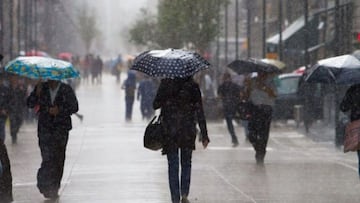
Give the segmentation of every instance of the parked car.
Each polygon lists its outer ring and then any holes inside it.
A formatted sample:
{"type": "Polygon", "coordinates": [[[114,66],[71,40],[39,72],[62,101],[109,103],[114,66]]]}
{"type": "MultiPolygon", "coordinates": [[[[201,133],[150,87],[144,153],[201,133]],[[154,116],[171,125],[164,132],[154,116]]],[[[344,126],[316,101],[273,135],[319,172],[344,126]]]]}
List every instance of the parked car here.
{"type": "Polygon", "coordinates": [[[275,100],[274,110],[273,115],[273,119],[276,120],[281,120],[294,119],[294,111],[295,105],[303,105],[304,103],[304,98],[300,95],[299,94],[299,84],[302,74],[290,73],[285,73],[287,74],[283,74],[279,75],[275,83],[276,84],[277,92],[277,97],[275,100]]]}
{"type": "Polygon", "coordinates": [[[311,117],[316,120],[317,119],[322,119],[323,115],[323,98],[322,93],[321,84],[309,84],[308,83],[309,87],[301,92],[299,87],[301,78],[302,78],[302,73],[288,73],[279,75],[276,81],[277,93],[278,95],[275,101],[273,116],[273,120],[282,120],[295,119],[295,107],[297,104],[300,108],[299,111],[301,117],[303,117],[304,111],[305,95],[304,91],[312,91],[309,94],[311,98],[310,100],[308,96],[307,102],[310,106],[312,114],[311,117]]]}

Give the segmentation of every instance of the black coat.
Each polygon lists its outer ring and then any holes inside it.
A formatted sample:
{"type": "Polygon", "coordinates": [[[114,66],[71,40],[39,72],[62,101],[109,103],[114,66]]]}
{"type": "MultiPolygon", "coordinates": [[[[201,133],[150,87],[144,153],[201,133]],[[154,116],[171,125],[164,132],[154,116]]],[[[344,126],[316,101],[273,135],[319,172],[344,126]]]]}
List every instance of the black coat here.
{"type": "Polygon", "coordinates": [[[198,84],[194,82],[192,78],[182,79],[177,78],[175,79],[163,79],[160,84],[158,91],[153,103],[154,110],[155,109],[161,108],[161,113],[162,121],[165,131],[166,142],[163,148],[163,153],[165,153],[176,150],[179,148],[186,148],[195,149],[196,129],[196,124],[198,123],[200,128],[201,138],[204,140],[209,140],[207,132],[206,122],[202,104],[201,94],[200,89],[198,84]]]}
{"type": "Polygon", "coordinates": [[[10,163],[7,152],[6,147],[4,143],[0,142],[0,160],[2,164],[3,169],[3,173],[1,177],[0,175],[0,203],[7,203],[12,201],[13,200],[12,189],[12,177],[11,172],[10,163]]]}
{"type": "Polygon", "coordinates": [[[223,83],[218,87],[218,94],[222,101],[224,113],[226,115],[235,115],[237,109],[240,101],[240,97],[241,87],[235,83],[230,81],[227,81],[223,83]]]}
{"type": "Polygon", "coordinates": [[[37,86],[35,87],[33,91],[27,99],[27,104],[29,108],[33,108],[37,105],[40,105],[39,114],[38,125],[38,129],[47,129],[60,128],[66,130],[70,130],[72,127],[71,114],[78,112],[78,102],[72,87],[64,83],[61,83],[53,104],[51,103],[50,90],[49,84],[46,82],[42,83],[42,88],[41,92],[40,97],[36,96],[36,92],[37,86]],[[56,106],[57,105],[59,109],[59,115],[55,116],[50,115],[48,111],[50,107],[56,106]]]}
{"type": "Polygon", "coordinates": [[[22,116],[23,112],[24,112],[24,108],[26,108],[26,90],[24,86],[11,87],[10,85],[9,92],[10,97],[9,108],[9,114],[15,114],[21,116],[22,116]]]}
{"type": "Polygon", "coordinates": [[[9,110],[10,106],[10,91],[9,87],[3,84],[0,84],[0,117],[4,119],[7,117],[7,114],[9,110]]]}
{"type": "Polygon", "coordinates": [[[356,84],[356,85],[351,86],[347,91],[340,105],[340,110],[344,112],[346,112],[350,110],[350,115],[351,121],[357,120],[360,119],[360,84],[356,84]]]}

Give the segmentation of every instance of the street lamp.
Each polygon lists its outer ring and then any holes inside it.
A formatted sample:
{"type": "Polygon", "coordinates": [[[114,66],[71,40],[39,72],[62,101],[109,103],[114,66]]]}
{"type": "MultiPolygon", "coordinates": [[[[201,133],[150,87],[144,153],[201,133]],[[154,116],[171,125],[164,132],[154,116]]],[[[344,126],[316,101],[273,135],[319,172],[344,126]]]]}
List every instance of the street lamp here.
{"type": "Polygon", "coordinates": [[[282,4],[282,0],[278,0],[278,10],[279,8],[278,17],[278,23],[279,37],[278,48],[278,52],[279,60],[281,61],[283,57],[282,58],[283,53],[282,40],[282,23],[283,19],[282,10],[283,12],[282,6],[283,8],[282,4]]]}
{"type": "Polygon", "coordinates": [[[249,59],[251,56],[251,0],[247,0],[247,55],[249,59]]]}
{"type": "Polygon", "coordinates": [[[266,0],[262,0],[262,41],[263,47],[262,54],[262,58],[265,58],[266,56],[266,0]]]}

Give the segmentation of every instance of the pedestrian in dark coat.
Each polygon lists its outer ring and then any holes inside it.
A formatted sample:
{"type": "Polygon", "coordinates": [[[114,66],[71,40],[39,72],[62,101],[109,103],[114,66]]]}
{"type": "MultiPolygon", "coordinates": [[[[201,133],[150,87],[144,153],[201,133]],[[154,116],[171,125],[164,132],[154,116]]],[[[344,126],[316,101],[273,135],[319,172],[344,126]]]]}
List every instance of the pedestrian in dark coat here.
{"type": "MultiPolygon", "coordinates": [[[[350,120],[352,121],[359,120],[360,118],[360,84],[354,84],[356,85],[352,85],[347,91],[340,105],[340,110],[344,112],[346,112],[350,111],[350,120]]],[[[358,157],[358,168],[359,178],[360,176],[360,150],[357,151],[358,157]]]]}
{"type": "Polygon", "coordinates": [[[249,134],[249,140],[253,146],[255,152],[255,157],[257,164],[264,165],[264,159],[267,151],[266,150],[269,136],[270,132],[271,123],[273,108],[277,94],[272,74],[261,72],[259,72],[257,76],[253,79],[246,79],[245,83],[246,85],[246,94],[249,99],[253,104],[251,116],[249,120],[248,126],[249,134]]]}
{"type": "Polygon", "coordinates": [[[145,77],[139,84],[138,90],[137,93],[137,99],[140,100],[140,108],[143,118],[148,119],[149,119],[153,116],[154,112],[153,107],[152,109],[152,104],[154,100],[156,92],[156,85],[154,81],[147,76],[145,76],[145,77]]]}
{"type": "Polygon", "coordinates": [[[20,82],[18,77],[14,75],[13,74],[10,78],[10,95],[9,110],[10,130],[10,134],[12,138],[12,143],[16,143],[17,141],[17,135],[20,128],[23,122],[24,114],[24,110],[26,107],[26,89],[24,85],[20,82]]]}
{"type": "Polygon", "coordinates": [[[0,203],[8,203],[13,201],[12,188],[12,179],[10,163],[7,152],[5,144],[2,142],[0,142],[0,161],[2,169],[2,173],[0,173],[0,203]]]}
{"type": "Polygon", "coordinates": [[[69,132],[72,128],[71,118],[70,116],[78,111],[78,101],[72,88],[66,84],[58,81],[50,80],[51,81],[38,83],[35,87],[33,91],[27,99],[27,103],[28,107],[33,108],[37,105],[40,105],[38,121],[38,134],[40,150],[41,150],[42,163],[37,175],[37,185],[41,193],[47,198],[57,198],[63,173],[66,147],[67,145],[69,132]]]}
{"type": "Polygon", "coordinates": [[[10,101],[10,91],[8,85],[6,85],[4,80],[4,76],[0,76],[0,142],[5,142],[5,132],[6,134],[5,128],[6,120],[8,116],[9,107],[10,101]]]}
{"type": "Polygon", "coordinates": [[[231,137],[233,146],[234,147],[238,146],[239,142],[234,129],[233,123],[239,103],[240,103],[240,97],[241,87],[232,81],[231,75],[229,73],[225,73],[223,76],[223,81],[218,88],[218,95],[221,100],[222,100],[224,117],[226,121],[227,127],[231,137]]]}
{"type": "Polygon", "coordinates": [[[125,90],[125,109],[126,107],[125,113],[125,117],[126,121],[131,121],[132,119],[133,104],[135,99],[136,81],[136,75],[134,71],[129,70],[127,79],[125,80],[121,88],[125,90]]]}
{"type": "Polygon", "coordinates": [[[195,148],[196,132],[196,123],[199,124],[202,141],[204,148],[206,148],[209,142],[207,131],[206,122],[202,104],[200,88],[198,84],[193,81],[192,77],[181,79],[182,78],[169,79],[163,79],[160,84],[153,105],[154,109],[158,109],[161,108],[161,113],[162,121],[165,133],[165,141],[162,153],[167,155],[168,163],[169,183],[172,201],[174,203],[180,202],[180,197],[182,198],[182,202],[188,202],[187,198],[189,193],[191,170],[191,166],[192,152],[195,148]],[[181,180],[179,180],[179,151],[180,149],[181,169],[181,180]]]}

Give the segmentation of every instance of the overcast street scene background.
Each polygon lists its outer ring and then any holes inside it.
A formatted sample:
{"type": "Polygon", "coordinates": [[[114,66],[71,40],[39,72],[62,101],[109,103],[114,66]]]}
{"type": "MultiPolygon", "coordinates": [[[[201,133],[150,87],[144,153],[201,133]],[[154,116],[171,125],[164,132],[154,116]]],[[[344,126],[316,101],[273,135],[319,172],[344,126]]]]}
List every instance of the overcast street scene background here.
{"type": "MultiPolygon", "coordinates": [[[[195,51],[211,64],[208,70],[198,72],[193,77],[200,87],[210,141],[208,147],[204,150],[198,136],[192,158],[192,169],[189,201],[193,203],[266,203],[294,202],[353,203],[360,202],[359,160],[355,152],[343,153],[345,125],[349,122],[349,115],[339,111],[339,104],[350,84],[313,83],[302,90],[306,75],[324,59],[341,55],[353,56],[356,64],[360,64],[360,2],[356,0],[176,0],[26,0],[0,0],[0,52],[5,58],[0,62],[3,67],[18,56],[38,56],[55,58],[71,62],[75,69],[79,70],[80,78],[63,81],[73,85],[79,104],[79,114],[83,115],[83,120],[74,114],[66,154],[65,166],[58,199],[54,200],[45,199],[37,187],[37,171],[42,163],[37,134],[37,118],[33,109],[26,109],[23,122],[15,142],[10,135],[10,123],[6,122],[6,145],[11,165],[14,203],[39,203],[50,202],[73,203],[167,203],[171,201],[168,179],[168,159],[159,151],[152,151],[143,147],[144,132],[149,121],[140,111],[140,101],[137,97],[140,82],[147,78],[143,73],[129,71],[136,56],[148,50],[175,48],[195,51]],[[249,58],[272,60],[271,65],[281,70],[275,81],[278,94],[275,101],[266,158],[263,165],[256,163],[254,148],[246,137],[243,123],[238,118],[233,121],[239,145],[232,144],[217,89],[223,81],[223,74],[230,73],[234,83],[244,86],[244,79],[228,67],[231,61],[249,58]],[[130,120],[126,115],[125,81],[134,75],[136,79],[135,97],[130,120]],[[206,90],[211,86],[211,94],[206,90]]],[[[24,88],[27,97],[37,81],[18,76],[16,80],[24,88]]],[[[3,84],[9,86],[12,75],[2,70],[0,76],[3,84]]]]}

